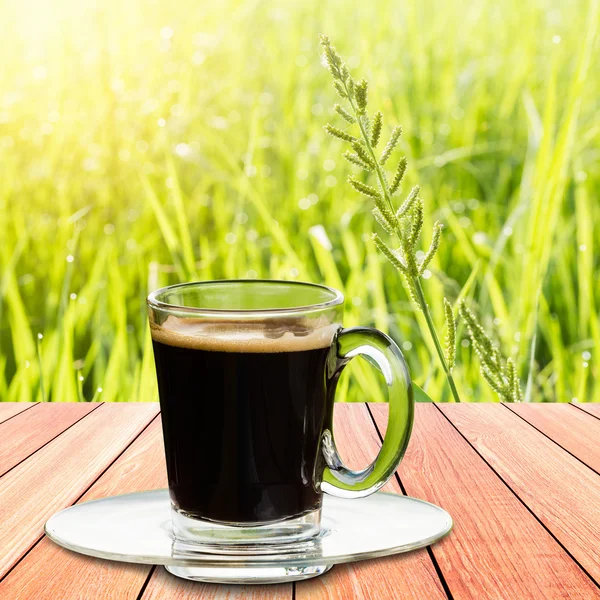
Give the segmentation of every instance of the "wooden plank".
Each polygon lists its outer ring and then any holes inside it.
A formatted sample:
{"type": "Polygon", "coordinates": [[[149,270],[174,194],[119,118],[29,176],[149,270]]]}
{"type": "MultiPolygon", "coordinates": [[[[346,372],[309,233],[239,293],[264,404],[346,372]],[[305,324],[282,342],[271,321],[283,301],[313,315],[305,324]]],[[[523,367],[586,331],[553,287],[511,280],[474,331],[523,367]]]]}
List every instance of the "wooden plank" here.
{"type": "Polygon", "coordinates": [[[524,421],[500,404],[448,405],[438,407],[480,454],[588,573],[600,583],[600,477],[524,421]]]}
{"type": "Polygon", "coordinates": [[[136,600],[151,567],[122,563],[115,563],[78,555],[76,559],[71,559],[74,554],[56,545],[44,537],[24,559],[0,583],[0,597],[7,600],[58,600],[119,599],[136,600]],[[30,554],[44,557],[45,562],[36,564],[29,559],[30,554]],[[62,594],[56,595],[57,589],[62,594]]]}
{"type": "MultiPolygon", "coordinates": [[[[467,599],[481,600],[485,598],[531,600],[562,598],[581,599],[600,598],[600,592],[594,584],[527,509],[468,444],[433,404],[418,404],[416,408],[416,418],[410,445],[399,470],[399,476],[408,494],[438,504],[450,512],[455,524],[451,534],[433,546],[432,550],[454,600],[467,599]]],[[[387,424],[387,406],[369,405],[382,432],[387,424]]],[[[473,417],[473,432],[481,438],[487,438],[486,426],[473,417]]],[[[475,405],[460,406],[466,416],[475,405]]],[[[511,418],[520,420],[501,406],[497,406],[511,418]]]]}
{"type": "MultiPolygon", "coordinates": [[[[58,598],[65,600],[80,598],[81,590],[86,590],[86,597],[105,597],[114,600],[133,600],[137,598],[152,568],[148,565],[132,565],[89,558],[63,549],[44,537],[32,550],[8,575],[0,585],[0,598],[51,600],[58,598]]],[[[156,418],[148,427],[81,498],[80,502],[113,495],[167,487],[167,481],[160,418],[156,418]]],[[[247,598],[253,593],[260,594],[254,597],[268,600],[291,599],[293,586],[244,587],[225,588],[189,582],[173,577],[161,569],[156,569],[145,593],[157,597],[247,598]]]]}
{"type": "Polygon", "coordinates": [[[0,549],[0,578],[4,576],[32,545],[42,536],[44,522],[55,512],[74,502],[85,490],[118,456],[158,413],[158,403],[138,404],[120,404],[103,404],[0,479],[0,549]]]}
{"type": "Polygon", "coordinates": [[[600,475],[600,446],[598,442],[600,438],[600,419],[597,419],[583,411],[577,410],[573,405],[562,403],[552,404],[546,403],[542,404],[517,403],[504,405],[509,409],[517,414],[587,465],[600,475]]]}
{"type": "MultiPolygon", "coordinates": [[[[137,598],[143,585],[150,573],[151,566],[104,561],[65,550],[44,537],[17,565],[0,584],[0,598],[13,598],[17,600],[34,598],[42,600],[81,598],[81,590],[85,590],[86,598],[105,597],[115,600],[133,600],[137,598]]],[[[167,483],[160,419],[156,418],[81,498],[79,502],[107,496],[166,487],[167,483]]]]}
{"type": "Polygon", "coordinates": [[[600,419],[600,404],[582,403],[574,403],[571,405],[583,411],[587,412],[587,413],[600,419]]]}
{"type": "Polygon", "coordinates": [[[6,402],[0,402],[0,423],[5,421],[20,413],[36,406],[36,403],[6,402]]]}
{"type": "Polygon", "coordinates": [[[98,408],[99,403],[44,403],[39,405],[33,410],[22,412],[13,418],[0,425],[0,438],[2,442],[0,446],[0,476],[18,464],[94,409],[98,408]]]}
{"type": "Polygon", "coordinates": [[[209,584],[194,582],[175,577],[170,574],[162,567],[157,567],[154,572],[140,600],[271,600],[290,600],[292,596],[292,584],[272,585],[252,585],[246,586],[209,584]]]}
{"type": "MultiPolygon", "coordinates": [[[[360,598],[428,599],[433,600],[447,598],[428,552],[424,549],[416,552],[380,559],[335,566],[330,572],[320,577],[296,584],[296,600],[326,600],[360,598]]],[[[376,430],[365,405],[347,404],[336,405],[334,429],[336,443],[346,463],[352,468],[365,467],[376,455],[381,444],[376,430]]],[[[398,493],[402,493],[398,483],[394,478],[386,486],[383,490],[398,493]]]]}

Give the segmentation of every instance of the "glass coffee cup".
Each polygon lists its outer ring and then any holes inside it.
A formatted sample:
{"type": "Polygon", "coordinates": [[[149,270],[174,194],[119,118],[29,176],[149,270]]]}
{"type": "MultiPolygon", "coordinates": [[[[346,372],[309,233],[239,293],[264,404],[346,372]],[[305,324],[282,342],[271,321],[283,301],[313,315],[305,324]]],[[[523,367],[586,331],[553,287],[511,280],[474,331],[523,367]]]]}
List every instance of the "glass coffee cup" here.
{"type": "Polygon", "coordinates": [[[396,343],[377,329],[362,327],[342,328],[343,295],[335,289],[311,283],[265,280],[228,280],[180,284],[157,290],[147,298],[158,383],[172,513],[173,536],[182,542],[222,548],[261,547],[310,539],[319,533],[323,493],[349,498],[365,497],[381,488],[397,469],[408,444],[413,421],[413,393],[407,365],[396,343]],[[355,356],[363,356],[381,371],[388,387],[389,422],[382,448],[372,464],[357,472],[346,468],[336,449],[333,424],[333,405],[337,381],[345,365],[355,356]]]}

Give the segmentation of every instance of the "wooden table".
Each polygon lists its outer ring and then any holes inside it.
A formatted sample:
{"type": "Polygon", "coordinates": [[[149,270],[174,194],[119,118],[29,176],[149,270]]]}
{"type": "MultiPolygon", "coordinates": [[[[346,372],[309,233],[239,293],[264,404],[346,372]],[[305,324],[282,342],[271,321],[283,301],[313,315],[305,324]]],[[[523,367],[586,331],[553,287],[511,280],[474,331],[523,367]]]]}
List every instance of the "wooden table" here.
{"type": "MultiPolygon", "coordinates": [[[[104,496],[167,486],[158,406],[154,404],[0,404],[0,599],[140,599],[290,599],[397,599],[494,598],[505,600],[568,598],[573,599],[600,598],[600,405],[453,405],[418,404],[413,435],[404,463],[386,489],[429,500],[449,510],[455,521],[454,530],[439,544],[410,554],[335,567],[329,574],[303,583],[258,587],[221,586],[188,582],[168,575],[162,567],[123,564],[88,558],[64,550],[43,537],[43,523],[55,512],[74,503],[104,496]]],[[[386,405],[337,405],[336,410],[336,438],[348,463],[357,467],[375,455],[386,426],[386,405]]]]}

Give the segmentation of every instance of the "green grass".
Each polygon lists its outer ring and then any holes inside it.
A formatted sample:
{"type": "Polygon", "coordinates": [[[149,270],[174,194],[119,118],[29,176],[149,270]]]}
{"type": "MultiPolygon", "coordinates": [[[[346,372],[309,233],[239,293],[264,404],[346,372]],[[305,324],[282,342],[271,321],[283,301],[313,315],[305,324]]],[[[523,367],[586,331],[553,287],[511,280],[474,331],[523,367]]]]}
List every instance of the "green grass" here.
{"type": "MultiPolygon", "coordinates": [[[[419,182],[427,209],[425,232],[438,217],[446,224],[444,241],[425,287],[437,324],[443,328],[442,296],[469,296],[509,352],[516,355],[524,385],[534,348],[532,401],[600,401],[599,364],[600,246],[600,81],[597,0],[439,0],[375,1],[350,5],[342,0],[291,2],[151,2],[6,0],[2,15],[9,26],[0,40],[3,63],[0,80],[0,397],[1,401],[154,400],[156,395],[144,300],[148,290],[182,280],[243,277],[298,278],[341,287],[347,298],[345,324],[374,325],[389,333],[405,348],[414,379],[437,401],[450,399],[421,316],[415,314],[395,272],[378,256],[369,239],[373,226],[368,203],[348,189],[340,145],[322,132],[336,100],[327,71],[320,64],[318,33],[327,31],[354,71],[369,78],[371,102],[404,126],[402,149],[409,159],[406,187],[419,182]]],[[[461,344],[455,374],[463,399],[476,402],[496,399],[479,377],[477,360],[461,344]]],[[[359,364],[341,381],[342,397],[349,400],[384,399],[376,374],[359,364]]]]}

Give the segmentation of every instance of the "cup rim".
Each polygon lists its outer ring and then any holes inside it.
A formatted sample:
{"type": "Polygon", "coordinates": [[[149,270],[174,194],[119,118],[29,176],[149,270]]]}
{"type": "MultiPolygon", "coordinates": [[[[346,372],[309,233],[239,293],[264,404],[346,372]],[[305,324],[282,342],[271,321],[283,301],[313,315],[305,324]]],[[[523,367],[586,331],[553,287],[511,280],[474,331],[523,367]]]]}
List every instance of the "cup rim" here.
{"type": "Polygon", "coordinates": [[[181,283],[163,287],[153,291],[148,295],[146,300],[149,307],[160,310],[181,312],[191,314],[198,314],[219,316],[237,314],[250,316],[256,315],[300,313],[324,310],[341,305],[344,301],[344,295],[337,289],[326,285],[303,281],[271,279],[219,279],[181,283]],[[226,309],[191,307],[161,301],[157,297],[166,291],[181,288],[214,284],[261,284],[265,285],[278,284],[304,286],[326,290],[334,296],[330,299],[324,302],[306,305],[280,308],[240,309],[226,309]]]}

